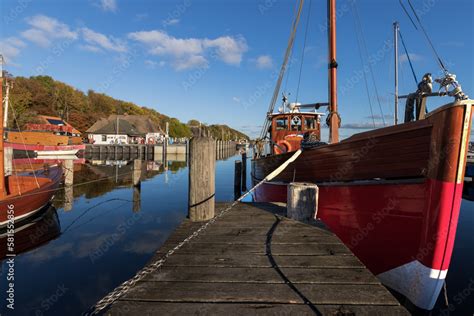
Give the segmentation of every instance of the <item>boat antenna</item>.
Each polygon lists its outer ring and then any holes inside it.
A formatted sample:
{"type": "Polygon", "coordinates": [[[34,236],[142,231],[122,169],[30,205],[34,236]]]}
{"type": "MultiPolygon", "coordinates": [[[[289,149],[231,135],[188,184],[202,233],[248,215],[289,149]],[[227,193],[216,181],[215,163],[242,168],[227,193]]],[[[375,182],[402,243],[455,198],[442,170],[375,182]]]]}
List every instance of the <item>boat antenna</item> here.
{"type": "Polygon", "coordinates": [[[432,42],[425,28],[424,27],[420,18],[413,6],[411,0],[407,0],[410,7],[421,29],[423,34],[432,50],[436,58],[439,65],[446,75],[450,74],[449,73],[437,51],[432,42]]]}
{"type": "Polygon", "coordinates": [[[281,66],[278,78],[271,101],[269,107],[263,128],[261,134],[261,139],[264,139],[271,121],[268,116],[273,112],[277,99],[278,99],[281,86],[291,52],[293,47],[297,29],[300,20],[302,8],[303,8],[304,0],[299,0],[298,9],[294,20],[292,26],[292,28],[288,42],[287,48],[285,54],[284,60],[281,66]]]}

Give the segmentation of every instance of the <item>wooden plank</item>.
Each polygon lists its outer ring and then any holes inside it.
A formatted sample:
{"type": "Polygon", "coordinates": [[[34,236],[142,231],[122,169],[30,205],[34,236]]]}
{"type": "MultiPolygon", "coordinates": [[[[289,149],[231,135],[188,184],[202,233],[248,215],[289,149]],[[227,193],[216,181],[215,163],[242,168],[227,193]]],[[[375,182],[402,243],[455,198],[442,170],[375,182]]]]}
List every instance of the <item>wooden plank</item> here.
{"type": "MultiPolygon", "coordinates": [[[[246,256],[238,255],[219,255],[181,254],[178,251],[167,259],[165,266],[191,266],[214,267],[272,267],[268,257],[264,255],[257,255],[257,254],[246,256]]],[[[365,267],[356,257],[350,255],[340,255],[336,256],[274,256],[276,262],[279,267],[290,267],[327,268],[325,267],[338,268],[365,267]]],[[[163,256],[156,254],[155,259],[161,258],[163,256]]]]}
{"type": "MultiPolygon", "coordinates": [[[[214,235],[201,235],[194,238],[193,241],[204,243],[222,243],[245,244],[261,244],[266,242],[266,235],[254,236],[219,236],[218,238],[214,235]]],[[[279,244],[311,243],[328,243],[337,242],[336,238],[332,236],[292,236],[291,238],[287,238],[283,235],[275,235],[272,239],[272,245],[279,244]]],[[[175,244],[185,239],[188,235],[183,235],[179,236],[172,236],[168,241],[175,244]]]]}
{"type": "MultiPolygon", "coordinates": [[[[243,227],[241,226],[237,227],[229,225],[223,225],[219,223],[206,229],[206,235],[217,235],[240,236],[266,236],[269,232],[270,228],[268,226],[264,227],[243,227]]],[[[301,237],[310,236],[333,236],[336,238],[334,234],[323,230],[313,229],[315,227],[294,225],[295,226],[287,225],[283,222],[282,224],[279,224],[273,233],[274,236],[286,234],[293,236],[297,236],[301,237]]],[[[177,235],[186,235],[200,227],[193,227],[195,228],[178,229],[173,233],[177,235]]]]}
{"type": "MultiPolygon", "coordinates": [[[[335,235],[322,225],[316,227],[280,217],[274,215],[285,211],[281,206],[266,204],[239,204],[170,256],[159,270],[148,275],[117,301],[106,314],[113,315],[148,314],[185,315],[189,314],[270,315],[279,314],[314,315],[315,310],[321,314],[355,313],[359,315],[407,315],[406,311],[335,235]],[[268,246],[267,240],[270,230],[272,234],[268,246]],[[313,306],[313,311],[306,303],[310,301],[313,306]]],[[[152,258],[151,262],[158,260],[167,252],[203,225],[185,220],[152,258]]],[[[217,204],[216,213],[225,208],[226,204],[217,204]]]]}
{"type": "MultiPolygon", "coordinates": [[[[275,269],[271,268],[220,268],[194,267],[167,267],[162,268],[159,272],[151,275],[144,280],[148,281],[201,282],[218,282],[222,283],[227,282],[232,283],[236,282],[243,283],[285,283],[285,281],[275,269]]],[[[331,268],[318,269],[312,268],[281,268],[281,272],[294,284],[305,283],[309,284],[316,283],[353,284],[381,284],[369,271],[364,268],[333,269],[331,268]]]]}
{"type": "MultiPolygon", "coordinates": [[[[172,282],[150,282],[146,281],[137,283],[135,287],[123,296],[123,299],[132,300],[166,301],[171,302],[228,302],[253,303],[257,302],[274,303],[300,304],[304,303],[301,297],[291,290],[287,284],[274,284],[234,283],[230,287],[228,283],[172,282]]],[[[381,285],[361,284],[356,285],[348,284],[299,284],[298,289],[307,299],[315,304],[326,304],[331,305],[335,304],[366,305],[399,305],[394,300],[392,295],[381,285]]]]}
{"type": "MultiPolygon", "coordinates": [[[[233,254],[238,255],[239,253],[246,254],[266,254],[267,252],[266,246],[264,243],[260,244],[243,244],[221,243],[206,243],[192,242],[179,249],[179,254],[224,254],[228,255],[233,254]]],[[[328,244],[320,243],[313,243],[311,244],[301,243],[299,244],[275,244],[271,246],[271,253],[274,255],[299,255],[303,256],[312,255],[336,255],[341,254],[350,255],[351,253],[347,247],[340,243],[332,243],[328,244]]],[[[163,254],[167,252],[170,248],[168,247],[162,247],[159,252],[163,254]]]]}
{"type": "MultiPolygon", "coordinates": [[[[128,316],[129,315],[168,315],[172,316],[193,315],[224,315],[228,316],[253,315],[262,316],[285,315],[314,316],[316,313],[306,305],[298,304],[285,305],[281,304],[242,304],[222,303],[218,304],[208,303],[192,303],[146,302],[121,300],[114,305],[112,309],[107,312],[106,315],[128,316]]],[[[334,315],[383,316],[396,316],[409,315],[405,309],[399,306],[361,305],[351,306],[329,305],[316,305],[317,313],[324,315],[334,315]]]]}

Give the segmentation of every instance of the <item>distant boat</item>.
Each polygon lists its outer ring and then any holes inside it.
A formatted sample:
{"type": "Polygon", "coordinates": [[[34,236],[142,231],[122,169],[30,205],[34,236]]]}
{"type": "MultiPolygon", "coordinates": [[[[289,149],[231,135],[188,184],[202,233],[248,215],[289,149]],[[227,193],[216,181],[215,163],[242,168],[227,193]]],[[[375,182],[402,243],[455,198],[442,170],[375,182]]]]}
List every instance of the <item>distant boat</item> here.
{"type": "MultiPolygon", "coordinates": [[[[268,112],[262,138],[257,144],[257,153],[252,162],[252,177],[255,184],[259,182],[293,156],[297,150],[303,149],[299,156],[271,181],[266,182],[256,190],[255,199],[259,202],[287,202],[287,185],[292,182],[308,182],[318,184],[319,190],[317,218],[321,219],[358,257],[385,285],[404,295],[416,306],[428,310],[433,309],[445,281],[451,259],[460,209],[474,101],[469,99],[462,91],[454,76],[444,70],[444,77],[437,81],[440,85],[440,92],[431,92],[431,76],[426,76],[427,92],[421,82],[418,91],[408,96],[417,102],[417,117],[414,122],[409,116],[404,123],[356,134],[342,141],[338,137],[340,118],[337,111],[336,12],[335,0],[328,0],[329,38],[328,70],[329,74],[329,102],[304,105],[287,103],[284,97],[283,106],[278,113],[268,112]],[[323,106],[329,106],[329,144],[321,142],[320,114],[315,111],[323,106]],[[427,98],[432,96],[450,96],[455,100],[426,114],[425,107],[427,98]]],[[[278,83],[273,96],[279,96],[278,83]]]]}
{"type": "MultiPolygon", "coordinates": [[[[16,223],[27,218],[48,205],[54,195],[62,177],[62,171],[61,167],[57,165],[49,167],[45,167],[40,170],[34,170],[30,172],[17,173],[13,170],[12,175],[5,176],[4,143],[4,133],[3,124],[0,124],[0,226],[6,226],[9,220],[16,223]]],[[[3,70],[0,66],[0,100],[3,100],[3,84],[4,86],[3,70]]],[[[3,101],[0,107],[0,117],[3,117],[3,101]]],[[[10,88],[7,82],[6,89],[10,88]]]]}
{"type": "Polygon", "coordinates": [[[80,151],[85,149],[85,145],[83,144],[80,132],[60,117],[41,115],[37,117],[38,123],[30,123],[25,125],[25,130],[21,131],[9,130],[6,133],[6,141],[5,146],[13,148],[14,152],[21,156],[26,156],[25,152],[30,152],[29,156],[35,155],[40,156],[76,155],[80,151]]]}

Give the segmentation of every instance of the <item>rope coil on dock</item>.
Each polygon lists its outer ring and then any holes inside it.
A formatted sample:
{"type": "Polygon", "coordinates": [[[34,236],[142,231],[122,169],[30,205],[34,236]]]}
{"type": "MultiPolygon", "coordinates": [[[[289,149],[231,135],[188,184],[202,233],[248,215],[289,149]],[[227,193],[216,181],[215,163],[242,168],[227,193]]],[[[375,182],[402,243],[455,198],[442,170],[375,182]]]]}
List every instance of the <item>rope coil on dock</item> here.
{"type": "Polygon", "coordinates": [[[253,192],[264,183],[270,181],[278,175],[300,156],[302,150],[300,149],[293,154],[290,158],[261,181],[213,218],[199,228],[169,251],[159,260],[145,267],[141,270],[132,278],[124,282],[90,308],[84,315],[95,315],[108,307],[126,293],[138,282],[148,275],[159,269],[166,261],[169,257],[191,240],[197,236],[224,215],[236,205],[242,201],[246,197],[253,192]]]}

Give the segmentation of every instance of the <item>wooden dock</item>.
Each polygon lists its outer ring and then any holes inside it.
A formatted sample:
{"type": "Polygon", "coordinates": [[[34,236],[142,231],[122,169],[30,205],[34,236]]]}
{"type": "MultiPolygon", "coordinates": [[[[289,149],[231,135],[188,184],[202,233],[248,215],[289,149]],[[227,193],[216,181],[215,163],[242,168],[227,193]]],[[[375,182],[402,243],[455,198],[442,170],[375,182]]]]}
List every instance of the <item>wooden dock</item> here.
{"type": "MultiPolygon", "coordinates": [[[[319,222],[305,224],[282,217],[286,212],[285,207],[272,204],[242,203],[235,207],[170,256],[163,266],[136,284],[106,311],[107,315],[258,315],[406,315],[409,314],[335,235],[329,231],[319,222]]],[[[154,263],[203,224],[185,220],[150,261],[154,263]]],[[[225,204],[217,204],[216,215],[224,208],[225,204]]]]}

